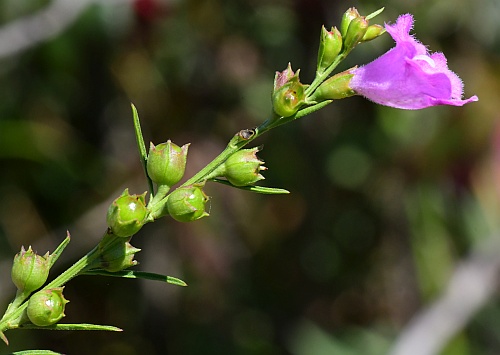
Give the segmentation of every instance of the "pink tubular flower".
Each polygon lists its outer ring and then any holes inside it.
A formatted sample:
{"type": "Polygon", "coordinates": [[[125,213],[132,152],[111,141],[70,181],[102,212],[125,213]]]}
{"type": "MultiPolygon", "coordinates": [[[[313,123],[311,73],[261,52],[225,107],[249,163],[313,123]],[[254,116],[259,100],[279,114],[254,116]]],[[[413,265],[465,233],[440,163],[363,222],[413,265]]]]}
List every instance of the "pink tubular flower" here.
{"type": "Polygon", "coordinates": [[[413,17],[409,14],[399,16],[395,25],[385,25],[386,30],[396,42],[396,46],[374,61],[364,66],[351,70],[350,73],[354,75],[348,86],[357,93],[379,104],[402,109],[420,109],[432,106],[443,105],[461,106],[467,103],[479,100],[476,95],[462,101],[463,85],[461,79],[454,73],[448,69],[445,56],[441,53],[429,54],[425,46],[409,34],[413,24],[413,17]]]}

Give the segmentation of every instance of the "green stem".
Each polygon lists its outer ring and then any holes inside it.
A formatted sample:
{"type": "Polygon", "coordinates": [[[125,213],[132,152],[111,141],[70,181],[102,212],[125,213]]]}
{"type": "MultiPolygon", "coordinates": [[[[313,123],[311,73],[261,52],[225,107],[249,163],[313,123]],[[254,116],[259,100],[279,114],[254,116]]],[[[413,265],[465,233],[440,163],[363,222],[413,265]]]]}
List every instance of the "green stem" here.
{"type": "Polygon", "coordinates": [[[226,160],[230,156],[237,151],[252,141],[261,134],[256,130],[242,130],[236,134],[230,141],[225,149],[221,153],[202,169],[196,174],[181,185],[182,186],[192,185],[192,184],[206,180],[206,176],[210,174],[226,160]]]}
{"type": "Polygon", "coordinates": [[[310,97],[313,92],[328,78],[333,71],[340,63],[340,62],[344,60],[350,52],[350,50],[346,51],[344,51],[339,54],[335,59],[333,63],[323,72],[321,73],[317,73],[315,78],[311,85],[307,87],[306,91],[305,89],[306,98],[310,97]]]}
{"type": "MultiPolygon", "coordinates": [[[[115,243],[120,242],[119,237],[114,237],[109,242],[104,245],[94,247],[91,251],[75,263],[42,289],[49,289],[63,286],[72,279],[88,269],[92,268],[94,263],[105,250],[113,247],[115,243]]],[[[21,323],[22,315],[28,304],[28,300],[13,311],[0,320],[0,333],[10,329],[18,328],[21,323]]],[[[104,236],[108,235],[107,231],[104,236]]]]}
{"type": "Polygon", "coordinates": [[[208,164],[196,174],[181,185],[181,186],[185,186],[204,181],[209,177],[212,177],[212,173],[230,156],[248,144],[268,131],[272,129],[312,113],[324,107],[332,102],[332,100],[327,100],[300,110],[295,114],[289,117],[285,117],[279,118],[273,117],[267,120],[255,129],[251,129],[243,130],[234,135],[224,150],[208,164]]]}
{"type": "Polygon", "coordinates": [[[15,299],[9,305],[2,319],[10,314],[18,308],[29,296],[31,292],[19,291],[19,289],[16,293],[15,299]]]}

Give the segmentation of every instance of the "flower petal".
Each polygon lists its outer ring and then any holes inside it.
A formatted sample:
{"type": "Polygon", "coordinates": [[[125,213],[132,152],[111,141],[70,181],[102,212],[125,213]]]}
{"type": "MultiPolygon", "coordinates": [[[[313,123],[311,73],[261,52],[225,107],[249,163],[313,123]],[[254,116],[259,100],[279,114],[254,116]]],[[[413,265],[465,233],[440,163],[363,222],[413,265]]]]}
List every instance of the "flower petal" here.
{"type": "Polygon", "coordinates": [[[385,25],[386,29],[396,42],[396,46],[374,61],[364,66],[357,68],[352,71],[354,75],[349,85],[355,92],[379,104],[404,109],[418,109],[440,105],[447,105],[460,106],[473,101],[477,101],[476,95],[466,100],[462,100],[463,84],[459,77],[448,68],[445,56],[441,53],[429,54],[425,46],[409,34],[413,24],[413,17],[409,14],[399,16],[395,25],[385,25]]]}

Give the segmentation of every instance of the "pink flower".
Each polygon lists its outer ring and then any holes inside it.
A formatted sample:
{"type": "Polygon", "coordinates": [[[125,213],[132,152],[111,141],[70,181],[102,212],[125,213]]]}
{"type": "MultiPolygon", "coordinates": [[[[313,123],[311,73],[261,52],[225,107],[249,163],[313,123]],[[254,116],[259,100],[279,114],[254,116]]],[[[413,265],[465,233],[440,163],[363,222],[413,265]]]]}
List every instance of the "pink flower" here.
{"type": "Polygon", "coordinates": [[[348,86],[357,93],[379,104],[404,109],[420,109],[432,106],[443,105],[461,106],[467,103],[479,100],[476,95],[462,101],[463,84],[460,78],[447,68],[447,60],[442,53],[429,54],[425,46],[409,34],[413,24],[413,17],[409,14],[399,16],[395,25],[385,25],[386,30],[396,42],[396,46],[374,61],[366,65],[349,71],[354,75],[348,86]]]}

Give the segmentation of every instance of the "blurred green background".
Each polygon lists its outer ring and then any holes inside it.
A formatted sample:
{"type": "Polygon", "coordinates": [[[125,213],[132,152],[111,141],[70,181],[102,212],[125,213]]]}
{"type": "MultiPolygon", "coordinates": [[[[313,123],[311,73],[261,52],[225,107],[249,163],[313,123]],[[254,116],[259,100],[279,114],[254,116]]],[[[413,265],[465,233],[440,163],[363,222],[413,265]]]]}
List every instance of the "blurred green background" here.
{"type": "MultiPolygon", "coordinates": [[[[434,51],[444,51],[451,67],[465,81],[465,96],[478,95],[480,101],[461,108],[439,107],[416,111],[404,111],[378,106],[358,97],[336,102],[322,111],[268,133],[254,143],[265,145],[260,155],[266,162],[264,185],[291,190],[288,196],[262,196],[210,183],[205,190],[211,196],[210,217],[187,225],[166,219],[146,226],[131,242],[140,249],[138,269],[180,277],[190,285],[187,289],[159,283],[85,276],[67,283],[64,294],[69,301],[64,322],[108,324],[124,328],[124,333],[54,332],[27,330],[7,331],[11,346],[0,345],[0,353],[31,348],[50,349],[68,354],[274,354],[315,355],[385,354],[415,313],[441,296],[457,264],[493,238],[498,228],[500,170],[499,91],[500,73],[500,8],[497,0],[345,1],[309,0],[236,0],[35,1],[1,0],[0,5],[0,265],[0,304],[4,310],[16,291],[9,276],[12,257],[25,244],[42,253],[55,248],[69,228],[73,240],[52,272],[60,272],[95,245],[105,228],[106,207],[126,186],[135,194],[147,189],[136,149],[131,119],[130,101],[138,107],[146,140],[158,143],[171,139],[179,145],[191,142],[186,176],[192,175],[221,151],[234,132],[256,126],[269,116],[273,74],[291,62],[294,70],[300,68],[302,82],[312,82],[321,25],[339,25],[343,11],[354,5],[365,15],[385,5],[385,11],[371,23],[394,22],[400,13],[415,14],[415,35],[434,51]],[[42,13],[50,6],[59,8],[45,24],[56,25],[76,14],[69,24],[48,39],[15,51],[16,44],[36,39],[47,27],[25,28],[15,36],[6,36],[12,24],[42,13]]],[[[448,344],[442,354],[498,354],[500,350],[500,300],[495,294],[448,344]]],[[[338,69],[367,63],[394,45],[388,35],[358,47],[338,69]]]]}

